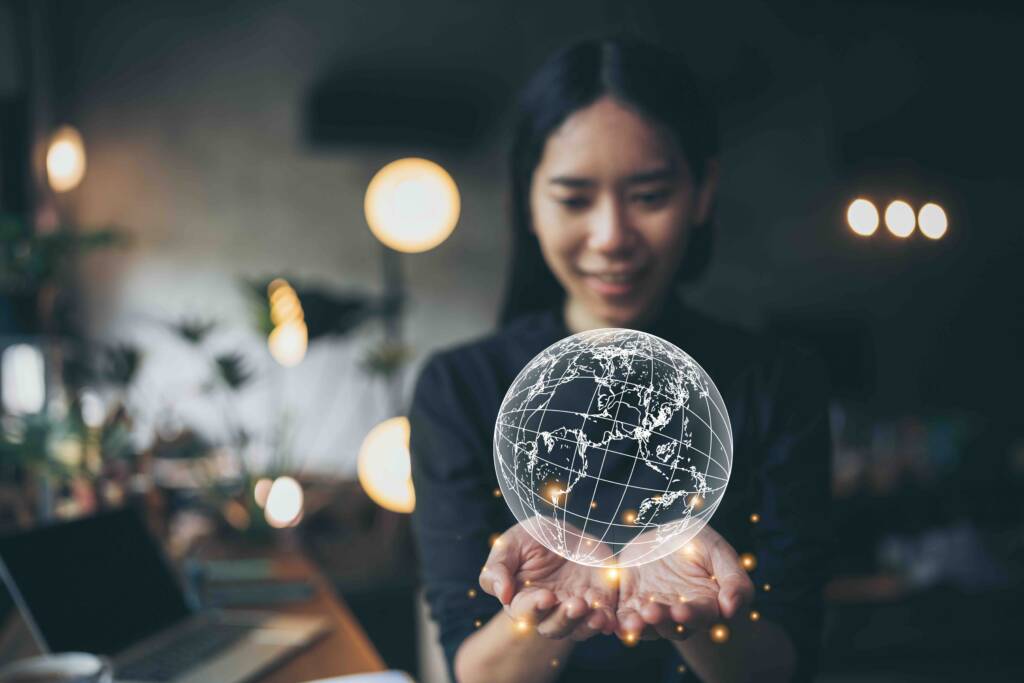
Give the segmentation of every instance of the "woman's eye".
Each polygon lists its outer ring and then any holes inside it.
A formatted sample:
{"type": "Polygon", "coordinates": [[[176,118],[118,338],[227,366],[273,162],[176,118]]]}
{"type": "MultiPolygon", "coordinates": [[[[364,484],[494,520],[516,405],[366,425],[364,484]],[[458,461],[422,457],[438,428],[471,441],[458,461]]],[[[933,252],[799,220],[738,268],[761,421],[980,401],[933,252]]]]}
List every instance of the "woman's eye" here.
{"type": "Polygon", "coordinates": [[[585,208],[589,203],[589,199],[585,197],[566,197],[564,198],[559,198],[557,201],[568,209],[577,210],[585,208]]]}
{"type": "Polygon", "coordinates": [[[633,202],[635,202],[648,207],[658,206],[662,204],[666,201],[670,194],[668,190],[659,190],[659,191],[639,193],[632,196],[633,202]]]}

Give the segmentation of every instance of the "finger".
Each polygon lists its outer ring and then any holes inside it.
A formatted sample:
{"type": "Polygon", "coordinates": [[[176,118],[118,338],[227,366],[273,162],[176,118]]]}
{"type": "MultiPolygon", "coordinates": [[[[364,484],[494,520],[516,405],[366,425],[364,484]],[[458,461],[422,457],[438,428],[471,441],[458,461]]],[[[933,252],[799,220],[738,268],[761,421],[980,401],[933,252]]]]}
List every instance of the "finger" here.
{"type": "Polygon", "coordinates": [[[754,593],[753,583],[744,571],[743,573],[718,577],[720,588],[718,598],[721,614],[727,618],[731,618],[741,610],[745,605],[749,605],[752,601],[754,593]]]}
{"type": "Polygon", "coordinates": [[[645,623],[649,625],[656,626],[672,618],[668,607],[657,602],[649,601],[640,608],[639,612],[645,623]]]}
{"type": "Polygon", "coordinates": [[[673,604],[671,608],[671,614],[674,621],[682,624],[688,629],[699,629],[708,628],[721,620],[721,614],[717,600],[711,597],[700,597],[673,604]]]}
{"type": "Polygon", "coordinates": [[[582,598],[573,597],[559,605],[550,615],[538,624],[537,630],[539,634],[548,638],[558,639],[565,638],[590,616],[591,609],[582,598]]]}
{"type": "Polygon", "coordinates": [[[515,621],[535,625],[539,624],[547,618],[558,605],[557,597],[549,590],[545,589],[539,589],[526,592],[521,592],[515,595],[510,604],[508,610],[509,614],[515,621]]]}
{"type": "Polygon", "coordinates": [[[487,561],[480,575],[479,582],[482,589],[489,594],[497,598],[503,605],[508,606],[515,595],[515,583],[513,578],[520,565],[519,553],[520,549],[514,535],[506,533],[499,537],[493,545],[487,561]]]}
{"type": "Polygon", "coordinates": [[[722,538],[720,542],[715,543],[711,553],[712,568],[719,585],[719,606],[724,617],[731,618],[745,605],[753,600],[754,590],[753,584],[741,563],[738,555],[729,543],[722,538]]]}
{"type": "Polygon", "coordinates": [[[481,572],[479,579],[480,586],[487,593],[497,598],[504,605],[508,606],[514,596],[514,584],[512,570],[504,564],[490,559],[481,572]]]}
{"type": "Polygon", "coordinates": [[[645,630],[646,624],[640,614],[634,608],[620,609],[616,616],[617,620],[617,627],[615,631],[619,638],[627,642],[632,642],[640,638],[645,630]]]}
{"type": "Polygon", "coordinates": [[[606,635],[609,635],[615,631],[617,625],[615,611],[617,604],[617,596],[600,589],[592,588],[587,591],[585,596],[587,601],[595,615],[591,617],[591,622],[599,617],[600,625],[591,627],[597,629],[606,635]]]}
{"type": "Polygon", "coordinates": [[[568,637],[575,641],[580,642],[586,640],[603,631],[603,627],[605,620],[603,613],[597,610],[591,609],[589,616],[585,619],[581,619],[577,626],[570,632],[568,637]]]}

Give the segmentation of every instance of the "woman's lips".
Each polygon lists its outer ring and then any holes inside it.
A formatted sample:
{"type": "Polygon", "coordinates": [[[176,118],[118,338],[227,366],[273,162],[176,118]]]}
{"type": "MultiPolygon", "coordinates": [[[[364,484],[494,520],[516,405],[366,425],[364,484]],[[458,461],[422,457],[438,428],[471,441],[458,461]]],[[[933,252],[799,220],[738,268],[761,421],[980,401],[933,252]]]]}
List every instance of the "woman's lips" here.
{"type": "Polygon", "coordinates": [[[605,297],[621,297],[631,294],[637,289],[641,279],[640,271],[632,271],[628,273],[607,274],[597,273],[584,273],[583,278],[587,285],[598,294],[605,297]]]}

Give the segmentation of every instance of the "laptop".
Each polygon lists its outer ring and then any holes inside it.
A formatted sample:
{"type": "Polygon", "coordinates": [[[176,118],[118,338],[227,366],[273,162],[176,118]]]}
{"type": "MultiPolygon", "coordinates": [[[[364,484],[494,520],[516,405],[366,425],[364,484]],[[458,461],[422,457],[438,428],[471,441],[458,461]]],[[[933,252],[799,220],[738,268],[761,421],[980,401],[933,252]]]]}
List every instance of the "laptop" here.
{"type": "Polygon", "coordinates": [[[74,521],[54,524],[0,538],[0,573],[39,646],[45,652],[78,651],[106,655],[114,661],[117,683],[241,683],[261,674],[326,633],[329,625],[325,618],[250,612],[202,611],[195,609],[159,547],[134,509],[121,509],[74,521]]]}

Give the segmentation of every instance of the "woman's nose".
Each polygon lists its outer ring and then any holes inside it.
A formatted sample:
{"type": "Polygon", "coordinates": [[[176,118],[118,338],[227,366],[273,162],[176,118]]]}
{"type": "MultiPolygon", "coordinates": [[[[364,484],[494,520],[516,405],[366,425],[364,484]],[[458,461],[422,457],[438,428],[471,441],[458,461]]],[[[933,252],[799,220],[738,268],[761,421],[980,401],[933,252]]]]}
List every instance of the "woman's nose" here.
{"type": "Polygon", "coordinates": [[[633,236],[623,203],[616,199],[608,199],[598,203],[591,218],[588,243],[591,248],[597,251],[612,253],[618,252],[630,248],[633,236]]]}

